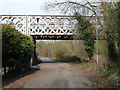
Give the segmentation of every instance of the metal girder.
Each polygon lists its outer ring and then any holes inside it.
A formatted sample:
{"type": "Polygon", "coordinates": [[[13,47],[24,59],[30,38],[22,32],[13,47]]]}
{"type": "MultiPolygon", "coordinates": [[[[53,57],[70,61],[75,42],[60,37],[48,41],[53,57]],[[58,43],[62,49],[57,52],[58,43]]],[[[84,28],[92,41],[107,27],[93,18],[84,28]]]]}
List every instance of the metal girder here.
{"type": "Polygon", "coordinates": [[[15,28],[19,31],[24,34],[26,34],[26,20],[25,16],[6,16],[2,15],[4,16],[0,16],[0,24],[9,24],[15,26],[15,28]]]}
{"type": "Polygon", "coordinates": [[[26,35],[74,35],[75,31],[75,26],[76,28],[77,21],[74,17],[70,16],[51,16],[47,15],[49,16],[33,15],[4,15],[0,16],[0,24],[10,24],[14,25],[17,30],[26,35]]]}
{"type": "MultiPolygon", "coordinates": [[[[73,16],[54,15],[1,15],[0,18],[0,24],[10,24],[14,26],[15,26],[16,29],[20,32],[26,35],[30,36],[34,36],[40,39],[53,39],[58,40],[56,39],[61,40],[59,39],[63,40],[65,39],[68,40],[68,39],[72,40],[74,35],[76,34],[77,25],[77,21],[75,17],[73,16]]],[[[93,19],[90,20],[91,23],[95,23],[96,21],[96,19],[93,15],[93,19]]],[[[85,18],[89,20],[92,17],[90,16],[83,16],[83,18],[85,18]]]]}

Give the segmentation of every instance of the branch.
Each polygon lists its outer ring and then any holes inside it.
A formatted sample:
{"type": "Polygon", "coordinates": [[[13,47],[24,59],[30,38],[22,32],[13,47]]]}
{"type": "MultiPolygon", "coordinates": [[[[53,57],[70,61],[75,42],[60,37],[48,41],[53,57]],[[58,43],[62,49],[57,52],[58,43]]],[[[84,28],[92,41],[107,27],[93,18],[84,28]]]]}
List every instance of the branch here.
{"type": "Polygon", "coordinates": [[[67,2],[62,2],[53,4],[49,4],[47,5],[53,7],[63,5],[67,3],[68,3],[75,5],[79,5],[90,10],[91,11],[95,13],[95,11],[89,7],[85,5],[75,2],[69,1],[65,1],[67,2]]]}

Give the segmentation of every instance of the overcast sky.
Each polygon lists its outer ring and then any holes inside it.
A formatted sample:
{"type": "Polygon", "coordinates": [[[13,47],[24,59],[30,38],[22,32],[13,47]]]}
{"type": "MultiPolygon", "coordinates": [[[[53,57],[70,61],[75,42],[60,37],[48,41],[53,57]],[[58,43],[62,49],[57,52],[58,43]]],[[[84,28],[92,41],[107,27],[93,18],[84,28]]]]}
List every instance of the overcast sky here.
{"type": "MultiPolygon", "coordinates": [[[[45,7],[46,2],[50,2],[48,3],[53,2],[55,2],[55,0],[0,0],[0,15],[59,15],[63,13],[57,11],[55,12],[46,10],[45,7]]],[[[65,1],[69,1],[67,0],[56,0],[60,2],[65,1]]],[[[71,0],[74,1],[78,1],[76,0],[71,0]]],[[[77,0],[79,1],[81,0],[77,0]]]]}
{"type": "Polygon", "coordinates": [[[52,2],[55,0],[0,0],[0,15],[10,15],[8,14],[15,15],[36,15],[36,14],[41,15],[45,15],[49,14],[47,15],[53,14],[51,15],[57,14],[57,15],[62,13],[58,12],[55,12],[46,10],[45,7],[45,2],[49,2],[47,1],[52,2]]]}
{"type": "MultiPolygon", "coordinates": [[[[49,11],[45,9],[45,2],[54,2],[55,0],[0,0],[0,15],[37,15],[35,14],[40,15],[59,15],[63,13],[57,12],[49,11]]],[[[74,1],[82,1],[82,2],[87,0],[71,0],[74,1]]],[[[56,0],[58,1],[66,1],[64,0],[56,0]]],[[[98,1],[96,0],[88,0],[91,1],[98,1]]],[[[108,0],[103,0],[106,1],[110,1],[108,0]]],[[[69,0],[65,0],[67,1],[69,0]]],[[[101,0],[97,0],[99,1],[101,0]]]]}

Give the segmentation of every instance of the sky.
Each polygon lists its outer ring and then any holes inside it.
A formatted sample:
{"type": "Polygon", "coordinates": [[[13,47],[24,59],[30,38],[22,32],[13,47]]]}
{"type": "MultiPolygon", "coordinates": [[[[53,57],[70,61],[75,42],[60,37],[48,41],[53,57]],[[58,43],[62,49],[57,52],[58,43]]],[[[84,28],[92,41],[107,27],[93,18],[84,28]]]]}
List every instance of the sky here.
{"type": "Polygon", "coordinates": [[[55,12],[46,10],[45,7],[45,2],[53,2],[53,0],[0,0],[0,15],[51,15],[55,14],[53,15],[58,14],[62,14],[59,12],[55,12]]]}
{"type": "MultiPolygon", "coordinates": [[[[55,0],[0,0],[0,15],[60,15],[63,13],[56,11],[57,12],[53,11],[50,11],[45,9],[45,7],[46,3],[44,2],[54,2],[55,0]]],[[[82,1],[82,2],[87,0],[71,0],[74,1],[82,1]]],[[[65,1],[69,1],[67,0],[57,0],[58,1],[60,2],[65,1]]],[[[88,0],[91,1],[101,1],[99,0],[88,0]]],[[[102,0],[105,1],[110,1],[108,0],[102,0]]]]}

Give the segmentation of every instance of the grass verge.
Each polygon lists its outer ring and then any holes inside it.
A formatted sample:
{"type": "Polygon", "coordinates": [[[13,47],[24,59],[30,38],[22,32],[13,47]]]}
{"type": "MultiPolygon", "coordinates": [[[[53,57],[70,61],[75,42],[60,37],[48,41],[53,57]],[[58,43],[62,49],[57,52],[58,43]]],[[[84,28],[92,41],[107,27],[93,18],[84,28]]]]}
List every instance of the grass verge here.
{"type": "Polygon", "coordinates": [[[95,61],[90,61],[88,62],[77,63],[74,65],[78,67],[82,70],[86,72],[84,73],[87,74],[88,72],[88,76],[90,80],[91,81],[92,81],[95,87],[98,88],[117,88],[118,86],[119,81],[120,83],[119,79],[118,74],[117,68],[118,69],[117,67],[110,68],[106,70],[98,67],[98,65],[97,67],[95,61]],[[92,73],[91,75],[89,74],[92,73]]]}

